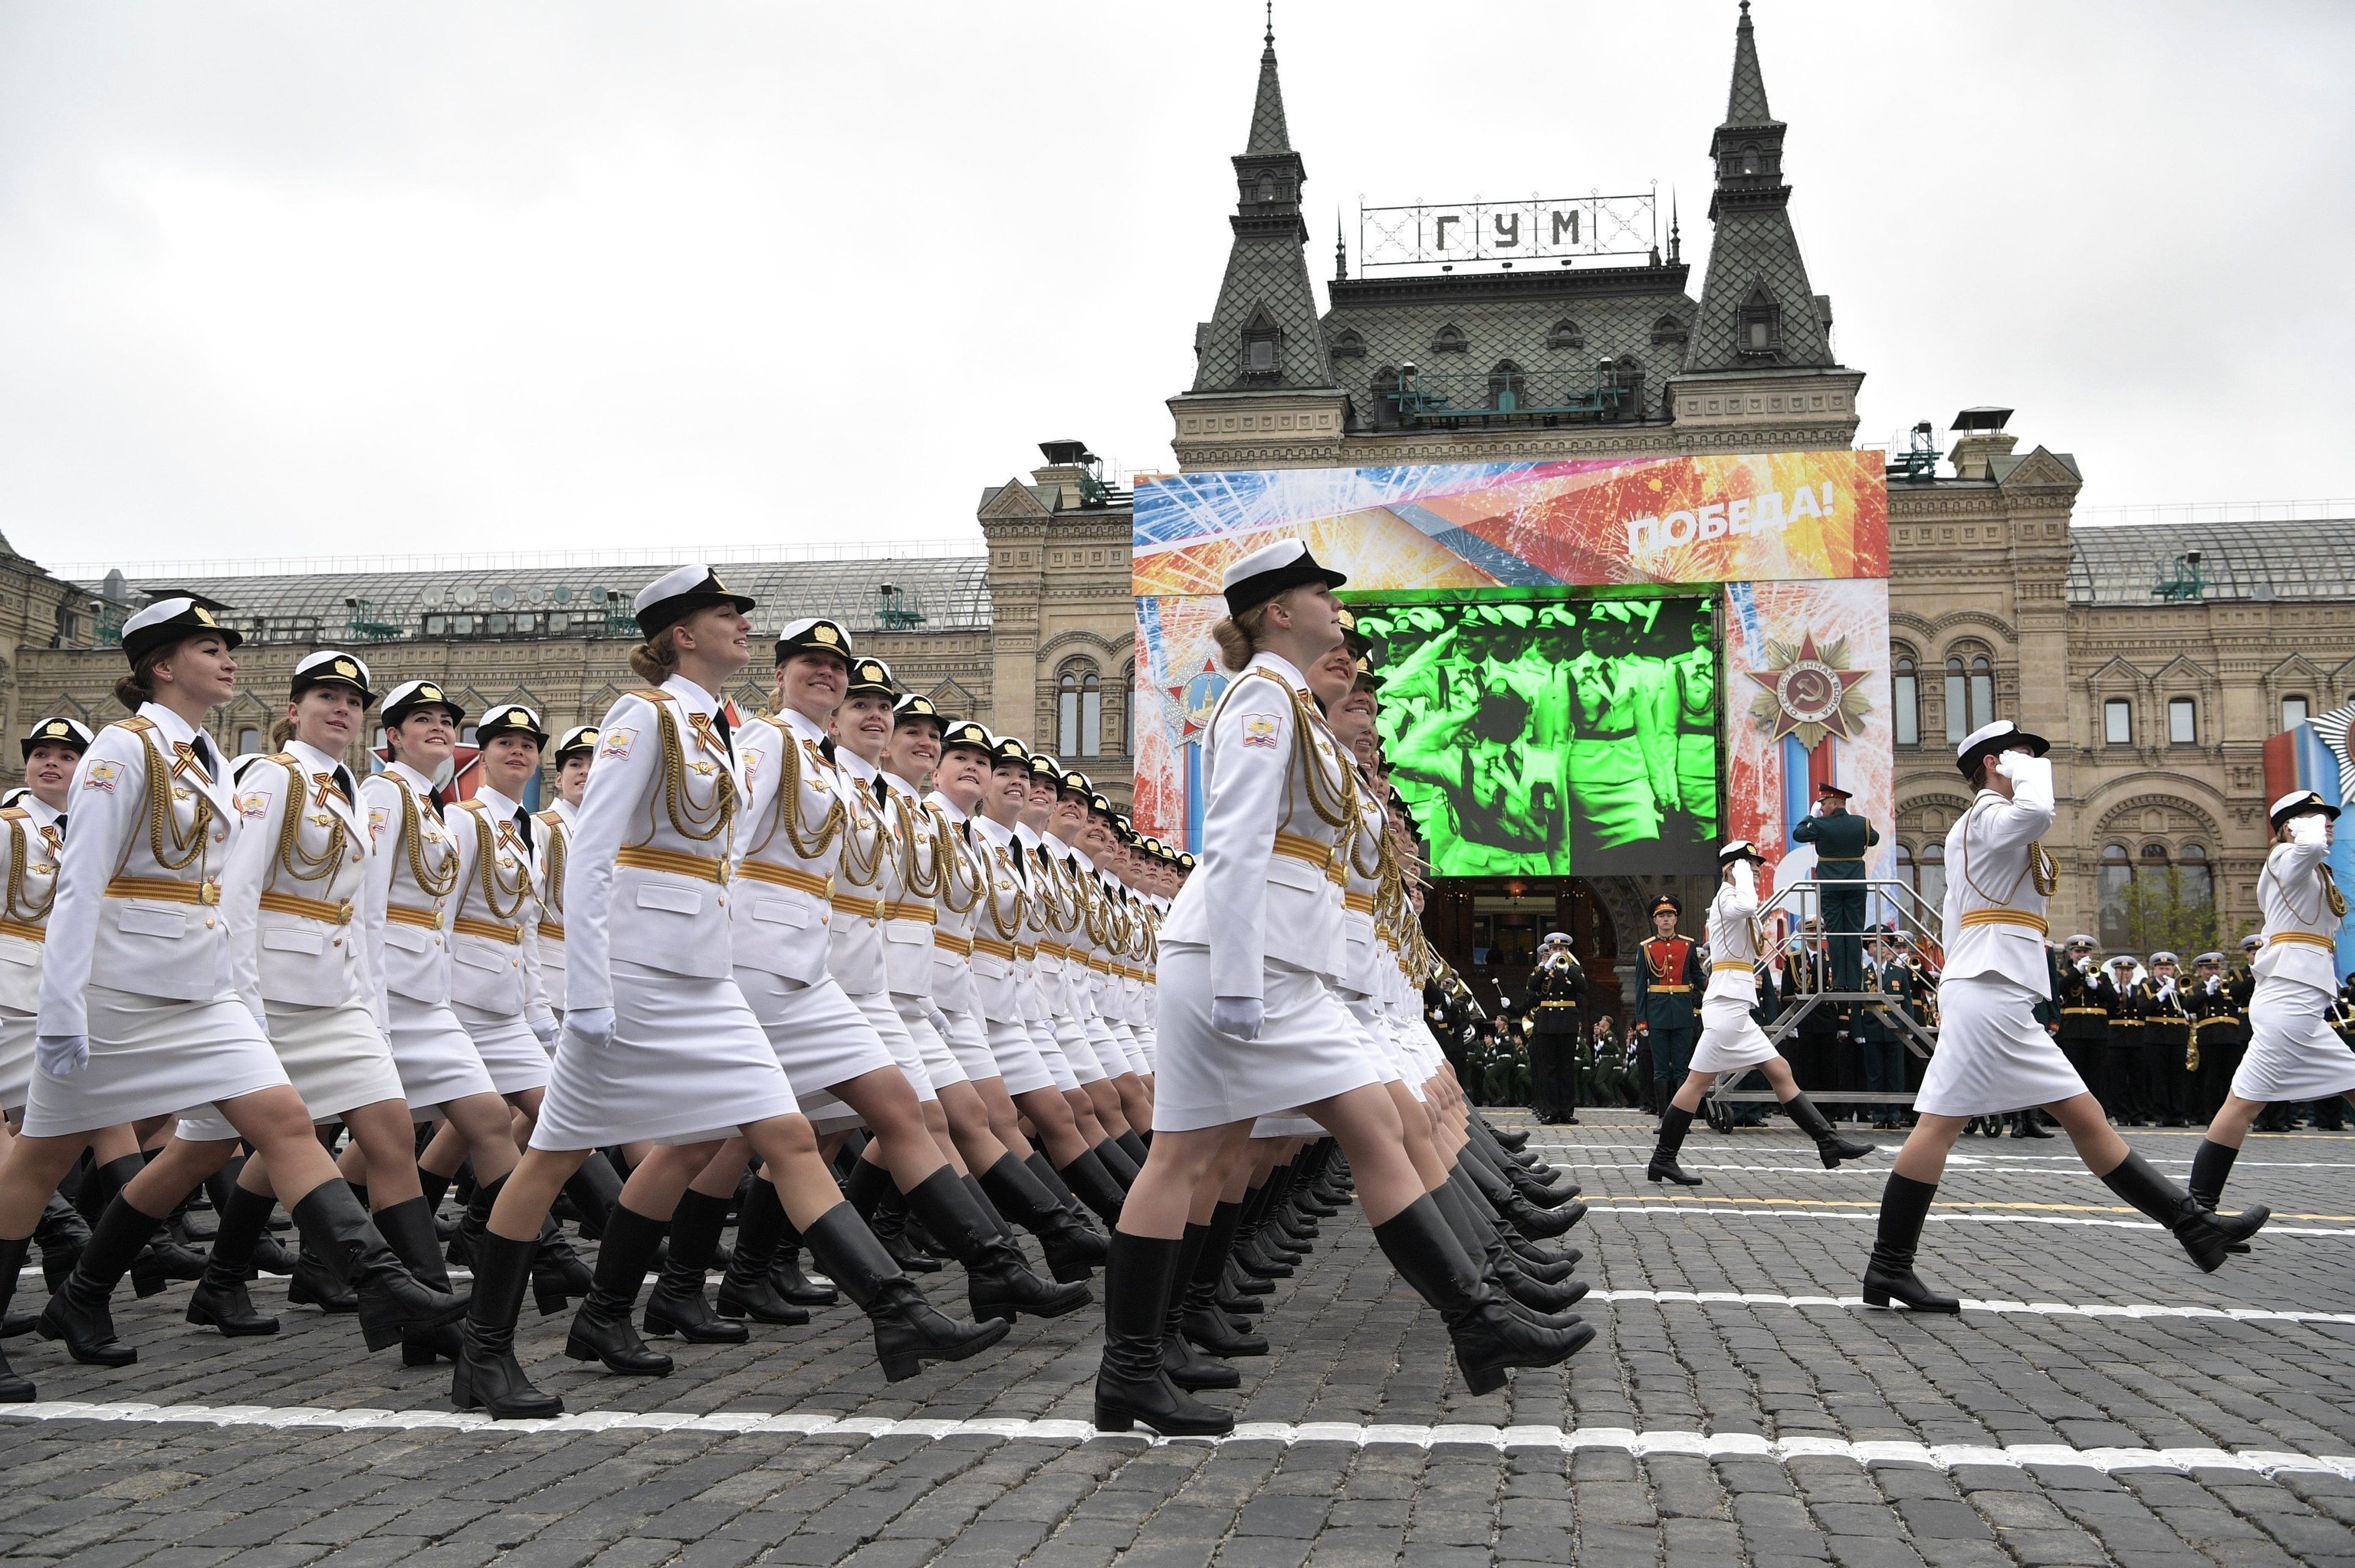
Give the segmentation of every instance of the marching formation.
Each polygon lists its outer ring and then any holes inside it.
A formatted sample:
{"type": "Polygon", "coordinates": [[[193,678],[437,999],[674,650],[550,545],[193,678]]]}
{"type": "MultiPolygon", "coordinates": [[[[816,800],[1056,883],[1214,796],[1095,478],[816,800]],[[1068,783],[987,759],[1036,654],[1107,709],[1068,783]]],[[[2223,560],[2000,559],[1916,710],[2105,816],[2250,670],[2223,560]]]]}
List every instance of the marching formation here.
{"type": "MultiPolygon", "coordinates": [[[[478,715],[472,798],[443,793],[468,715],[430,679],[385,691],[358,656],[326,649],[296,667],[268,755],[220,758],[205,726],[234,689],[240,636],[185,597],[152,604],[124,625],[123,720],[99,731],[51,717],[23,737],[27,790],[1,811],[0,1312],[37,1246],[49,1298],[5,1325],[103,1367],[136,1362],[109,1308],[125,1276],[143,1298],[185,1281],[189,1325],[236,1338],[279,1331],[247,1290],[260,1270],[289,1276],[288,1302],[356,1316],[367,1349],[448,1372],[453,1404],[509,1419],[559,1414],[514,1353],[522,1305],[570,1315],[565,1353],[628,1377],[672,1370],[655,1340],[740,1344],[847,1298],[867,1316],[888,1379],[986,1351],[1018,1316],[1067,1317],[1103,1298],[1096,1425],[1215,1436],[1234,1418],[1203,1393],[1241,1384],[1232,1359],[1267,1353],[1266,1298],[1352,1195],[1397,1274],[1440,1315],[1471,1391],[1565,1361],[1590,1341],[1577,1248],[1549,1246],[1585,1215],[1578,1191],[1473,1113],[1425,1018],[1424,985],[1453,979],[1421,934],[1426,848],[1391,785],[1377,727],[1383,679],[1335,591],[1345,580],[1289,538],[1231,563],[1215,636],[1230,679],[1203,739],[1199,861],[1140,832],[1082,772],[911,692],[824,617],[783,627],[761,715],[729,702],[753,657],[751,602],[699,565],[667,573],[635,596],[638,681],[597,724],[551,738],[532,709],[510,703],[478,715]],[[158,1235],[200,1187],[219,1216],[204,1254],[158,1235]],[[385,736],[380,768],[357,779],[347,765],[374,710],[385,736]],[[947,1257],[964,1268],[961,1303],[922,1283],[947,1257]],[[555,802],[528,806],[551,763],[555,802]]],[[[1868,1304],[1955,1312],[1913,1269],[1947,1152],[1967,1125],[2042,1107],[2113,1192],[2169,1230],[2203,1270],[2246,1248],[2268,1211],[2215,1212],[2240,1142],[2265,1104],[2355,1092],[2355,1063],[2330,1025],[2339,896],[2326,865],[2333,808],[2310,794],[2276,802],[2246,1046],[2183,1189],[2126,1149],[2042,1012],[2079,1014],[2086,975],[2047,956],[2053,785],[2044,741],[1998,722],[1966,738],[1956,758],[1977,799],[1947,838],[1940,1039],[1889,1182],[1862,1288],[1868,1304]]],[[[1756,1068],[1829,1167],[1876,1153],[1818,1111],[1754,1020],[1764,949],[1754,844],[1726,843],[1705,948],[1682,942],[1654,984],[1700,1000],[1700,1031],[1647,1168],[1652,1181],[1698,1186],[1678,1154],[1717,1076],[1756,1068]]],[[[32,1400],[35,1386],[0,1360],[0,1400],[32,1400]]]]}

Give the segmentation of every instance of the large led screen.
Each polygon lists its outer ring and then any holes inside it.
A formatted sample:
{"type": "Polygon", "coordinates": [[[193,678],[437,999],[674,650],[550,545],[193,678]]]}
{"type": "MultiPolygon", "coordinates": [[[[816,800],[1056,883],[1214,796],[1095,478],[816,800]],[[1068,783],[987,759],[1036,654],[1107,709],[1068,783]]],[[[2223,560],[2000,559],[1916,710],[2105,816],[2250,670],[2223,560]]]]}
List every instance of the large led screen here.
{"type": "Polygon", "coordinates": [[[1721,811],[1719,758],[1720,668],[1710,599],[1685,597],[1583,599],[1484,598],[1420,595],[1380,603],[1352,599],[1359,630],[1374,642],[1382,684],[1380,728],[1395,783],[1431,842],[1433,872],[1444,876],[1662,874],[1711,869],[1721,811]]]}

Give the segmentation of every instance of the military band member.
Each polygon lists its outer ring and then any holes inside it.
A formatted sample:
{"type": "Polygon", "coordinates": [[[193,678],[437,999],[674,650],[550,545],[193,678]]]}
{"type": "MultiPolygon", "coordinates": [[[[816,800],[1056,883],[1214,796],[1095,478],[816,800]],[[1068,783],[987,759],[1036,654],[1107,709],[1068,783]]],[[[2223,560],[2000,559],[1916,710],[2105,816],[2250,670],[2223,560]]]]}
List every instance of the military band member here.
{"type": "Polygon", "coordinates": [[[2212,1208],[2218,1203],[2242,1143],[2260,1110],[2270,1102],[2341,1100],[2355,1093],[2355,1055],[2330,1025],[2329,1016],[2339,991],[2334,951],[2347,904],[2330,872],[2330,841],[2339,809],[2311,790],[2297,790],[2275,800],[2268,816],[2275,837],[2257,889],[2265,921],[2263,948],[2254,962],[2255,988],[2249,1012],[2252,1037],[2226,1098],[2195,1154],[2190,1185],[2197,1201],[2212,1208]]]}
{"type": "Polygon", "coordinates": [[[2088,1087],[2105,1107],[2115,1107],[2115,1098],[2106,1069],[2109,1012],[2100,993],[2100,969],[2095,955],[2097,943],[2091,935],[2072,935],[2056,958],[2053,973],[2053,1001],[2058,1004],[2059,1043],[2062,1053],[2088,1087]]]}
{"type": "Polygon", "coordinates": [[[2185,1112],[2190,1028],[2176,953],[2161,950],[2151,955],[2150,973],[2142,983],[2143,1035],[2141,1058],[2146,1102],[2156,1126],[2179,1128],[2189,1124],[2185,1112]]]}
{"type": "MultiPolygon", "coordinates": [[[[1917,1012],[1916,979],[1894,937],[1885,932],[1873,936],[1863,987],[1884,1001],[1858,1008],[1852,1029],[1860,1052],[1862,1086],[1870,1094],[1898,1094],[1905,1091],[1908,1032],[1896,1016],[1913,1016],[1917,1012]]],[[[1892,1131],[1902,1126],[1902,1107],[1893,1102],[1876,1100],[1870,1107],[1874,1128],[1892,1131]]]]}
{"type": "MultiPolygon", "coordinates": [[[[21,1130],[0,1166],[0,1312],[13,1293],[31,1235],[59,1182],[98,1129],[210,1105],[268,1160],[273,1185],[312,1247],[357,1288],[363,1329],[372,1349],[397,1342],[402,1330],[446,1324],[465,1304],[419,1281],[403,1266],[315,1139],[311,1117],[234,982],[236,943],[256,939],[223,916],[220,892],[241,818],[230,784],[202,726],[233,694],[240,633],[219,627],[205,606],[178,596],[151,604],[125,620],[121,643],[132,670],[117,683],[116,698],[135,712],[97,736],[79,764],[44,946],[35,1065],[21,1130]]],[[[197,1181],[159,1162],[116,1189],[74,1267],[42,1310],[38,1330],[84,1362],[122,1367],[137,1356],[117,1339],[106,1303],[124,1270],[197,1181]]],[[[31,1398],[30,1386],[3,1373],[15,1398],[31,1398]]]]}
{"type": "Polygon", "coordinates": [[[2047,742],[1999,720],[1968,735],[1957,748],[1957,768],[1977,791],[1972,805],[1949,831],[1944,851],[1949,874],[1943,916],[1940,1039],[1914,1102],[1918,1118],[1885,1188],[1876,1240],[1862,1282],[1867,1305],[1959,1312],[1959,1300],[1933,1293],[1913,1272],[1916,1247],[1949,1151],[1969,1118],[2041,1107],[2057,1118],[2085,1162],[2118,1196],[2171,1232],[2203,1271],[2220,1267],[2230,1247],[2260,1227],[2270,1214],[2261,1207],[2222,1220],[2126,1147],[2033,1012],[2049,992],[2045,907],[2057,882],[2057,867],[2039,842],[2053,822],[2055,804],[2047,742]]]}
{"type": "Polygon", "coordinates": [[[2190,1053],[2194,1088],[2193,1113],[2203,1126],[2221,1109],[2248,1044],[2247,1029],[2232,979],[2225,974],[2223,954],[2212,950],[2196,959],[2187,1005],[2191,1016],[2190,1053]]]}
{"type": "Polygon", "coordinates": [[[1698,1005],[1707,982],[1696,944],[1678,934],[1682,905],[1673,895],[1662,894],[1653,900],[1648,912],[1655,934],[1639,944],[1633,1028],[1650,1049],[1655,1092],[1663,1104],[1684,1085],[1698,1028],[1698,1005]]]}
{"type": "Polygon", "coordinates": [[[1874,1153],[1878,1145],[1840,1136],[1798,1086],[1790,1068],[1752,1017],[1764,943],[1757,921],[1759,900],[1754,872],[1764,861],[1749,841],[1733,841],[1720,850],[1721,887],[1710,906],[1708,922],[1710,964],[1702,1014],[1704,1027],[1687,1075],[1665,1111],[1646,1175],[1652,1181],[1698,1187],[1702,1181],[1683,1170],[1675,1160],[1696,1111],[1720,1074],[1759,1068],[1792,1120],[1811,1137],[1825,1169],[1874,1153]]]}
{"type": "Polygon", "coordinates": [[[1529,1046],[1533,1115],[1540,1123],[1577,1125],[1579,1051],[1585,978],[1566,933],[1552,932],[1541,943],[1539,961],[1524,986],[1521,1005],[1533,1022],[1529,1046]]]}

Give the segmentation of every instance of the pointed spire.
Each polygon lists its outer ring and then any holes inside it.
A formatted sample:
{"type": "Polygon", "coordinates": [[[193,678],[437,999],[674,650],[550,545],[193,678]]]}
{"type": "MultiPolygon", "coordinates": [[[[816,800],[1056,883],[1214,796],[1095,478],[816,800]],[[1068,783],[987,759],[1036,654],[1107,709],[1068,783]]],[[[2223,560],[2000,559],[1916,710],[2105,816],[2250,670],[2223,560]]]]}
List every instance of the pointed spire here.
{"type": "Polygon", "coordinates": [[[1348,277],[1347,258],[1343,213],[1340,207],[1337,207],[1337,221],[1334,277],[1336,281],[1346,281],[1348,277]]]}
{"type": "Polygon", "coordinates": [[[1749,13],[1750,0],[1741,0],[1735,54],[1725,124],[1743,126],[1774,124],[1768,104],[1749,13]]]}
{"type": "Polygon", "coordinates": [[[1273,0],[1269,0],[1267,26],[1252,118],[1244,156],[1284,154],[1291,151],[1273,44],[1272,16],[1273,0]]]}
{"type": "Polygon", "coordinates": [[[1672,210],[1669,239],[1668,257],[1671,263],[1680,262],[1680,224],[1677,192],[1672,185],[1672,210]]]}

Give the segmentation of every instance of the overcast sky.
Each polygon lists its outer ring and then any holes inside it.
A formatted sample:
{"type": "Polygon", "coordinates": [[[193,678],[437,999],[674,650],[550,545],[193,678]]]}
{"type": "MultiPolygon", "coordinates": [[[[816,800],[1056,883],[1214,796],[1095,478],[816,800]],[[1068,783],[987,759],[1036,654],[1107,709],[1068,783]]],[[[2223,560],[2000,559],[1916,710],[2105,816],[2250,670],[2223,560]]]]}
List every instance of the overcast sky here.
{"type": "MultiPolygon", "coordinates": [[[[0,9],[0,533],[47,562],[936,538],[969,535],[979,491],[1037,464],[1036,440],[1070,434],[1127,469],[1169,466],[1167,397],[1190,382],[1192,327],[1213,305],[1260,48],[1258,0],[870,5],[11,3],[0,9]]],[[[2355,495],[2342,471],[2355,414],[2355,323],[2343,278],[2355,247],[2355,7],[2340,5],[1757,3],[1760,47],[1814,287],[1834,298],[1839,357],[1864,371],[1862,441],[1982,402],[2015,406],[2014,431],[2080,458],[2091,504],[2355,495]]],[[[1307,164],[1313,275],[1329,274],[1336,208],[1368,204],[1675,187],[1697,291],[1709,243],[1707,141],[1725,105],[1734,5],[1547,0],[1280,0],[1275,21],[1292,134],[1307,164]]]]}

